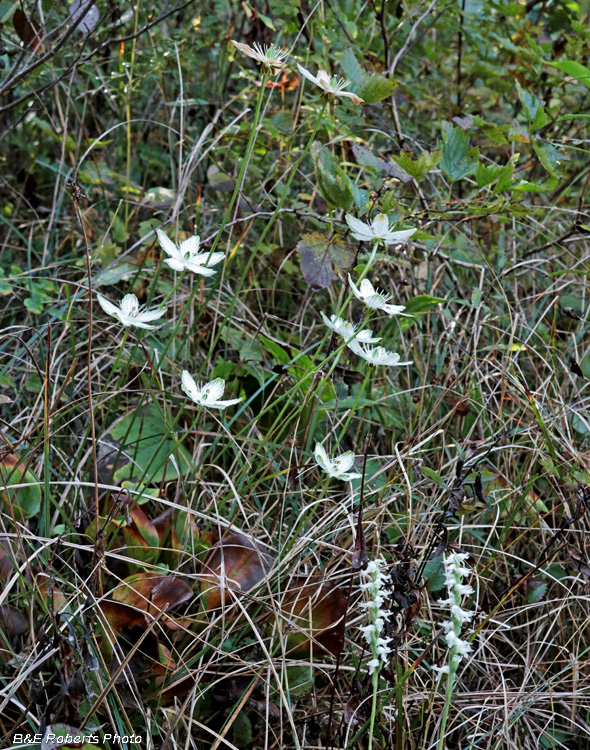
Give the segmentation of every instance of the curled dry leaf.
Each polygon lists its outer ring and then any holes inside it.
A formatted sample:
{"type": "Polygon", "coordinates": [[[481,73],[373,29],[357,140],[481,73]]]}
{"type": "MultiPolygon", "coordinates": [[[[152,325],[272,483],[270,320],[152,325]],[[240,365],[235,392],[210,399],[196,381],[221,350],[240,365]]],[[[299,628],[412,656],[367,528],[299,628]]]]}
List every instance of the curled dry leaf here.
{"type": "MultiPolygon", "coordinates": [[[[243,593],[251,590],[261,582],[273,565],[274,559],[260,544],[252,541],[243,534],[233,533],[224,537],[212,547],[203,565],[201,591],[204,595],[205,609],[213,609],[222,605],[222,590],[224,604],[233,600],[230,591],[243,593]]],[[[213,541],[213,534],[207,534],[203,536],[213,541]]]]}
{"type": "Polygon", "coordinates": [[[191,599],[193,595],[193,591],[191,587],[179,578],[162,574],[145,572],[132,575],[127,578],[113,590],[112,595],[113,600],[153,615],[172,610],[191,599]]]}
{"type": "Polygon", "coordinates": [[[316,650],[321,647],[336,656],[340,653],[344,644],[345,617],[347,605],[346,598],[339,588],[329,581],[315,582],[302,578],[295,578],[290,581],[289,586],[283,597],[281,613],[285,619],[284,633],[287,637],[287,651],[290,656],[308,656],[312,647],[316,650]]]}

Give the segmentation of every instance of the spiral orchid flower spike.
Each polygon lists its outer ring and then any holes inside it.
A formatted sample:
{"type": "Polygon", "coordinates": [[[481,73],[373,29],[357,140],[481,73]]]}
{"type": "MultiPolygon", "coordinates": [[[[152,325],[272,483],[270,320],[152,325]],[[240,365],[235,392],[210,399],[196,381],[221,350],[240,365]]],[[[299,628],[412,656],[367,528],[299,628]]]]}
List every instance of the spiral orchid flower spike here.
{"type": "Polygon", "coordinates": [[[372,739],[376,715],[379,674],[382,666],[387,665],[392,651],[390,644],[392,637],[382,637],[381,633],[392,613],[383,607],[389,595],[386,590],[391,587],[391,577],[382,569],[386,567],[386,561],[382,558],[378,558],[369,562],[365,570],[361,572],[362,579],[360,586],[361,590],[368,595],[368,601],[361,602],[360,607],[367,611],[369,623],[359,628],[368,646],[372,657],[367,664],[368,672],[372,676],[373,690],[373,696],[368,747],[372,748],[372,739]]]}
{"type": "Polygon", "coordinates": [[[445,640],[449,648],[447,665],[431,667],[441,676],[447,675],[446,697],[441,724],[439,739],[438,750],[444,750],[445,731],[457,668],[463,658],[471,652],[472,648],[469,642],[460,638],[462,626],[473,619],[474,612],[462,608],[461,603],[464,596],[469,596],[475,592],[470,585],[463,584],[463,579],[471,574],[471,570],[464,564],[469,554],[450,551],[444,559],[445,578],[448,594],[447,599],[439,600],[439,604],[450,607],[451,619],[443,622],[442,626],[445,631],[445,640]]]}

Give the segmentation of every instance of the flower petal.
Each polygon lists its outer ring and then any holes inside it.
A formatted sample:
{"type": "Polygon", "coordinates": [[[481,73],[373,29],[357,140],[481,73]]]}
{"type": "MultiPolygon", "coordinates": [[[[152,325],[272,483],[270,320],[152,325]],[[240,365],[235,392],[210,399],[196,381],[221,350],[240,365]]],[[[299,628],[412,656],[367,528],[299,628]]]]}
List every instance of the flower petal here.
{"type": "Polygon", "coordinates": [[[138,313],[136,317],[136,321],[147,322],[157,320],[165,315],[166,311],[166,307],[160,307],[152,310],[148,310],[138,313]]]}
{"type": "Polygon", "coordinates": [[[297,62],[297,66],[300,73],[306,78],[315,84],[321,87],[321,85],[316,77],[312,75],[309,71],[304,68],[298,63],[297,62]]]}
{"type": "Polygon", "coordinates": [[[413,229],[393,231],[388,233],[387,242],[391,244],[398,243],[405,241],[414,234],[418,229],[414,228],[413,229]]]}
{"type": "Polygon", "coordinates": [[[235,40],[231,40],[234,46],[240,51],[244,54],[260,62],[261,61],[260,54],[255,50],[247,44],[236,42],[235,40]]]}
{"type": "Polygon", "coordinates": [[[194,401],[199,404],[201,403],[201,389],[197,385],[194,379],[187,370],[183,370],[181,377],[181,386],[183,391],[194,401]]]}
{"type": "Polygon", "coordinates": [[[185,258],[188,253],[190,258],[198,253],[199,248],[200,244],[200,238],[198,235],[194,235],[180,243],[179,252],[180,257],[185,258]]]}
{"type": "Polygon", "coordinates": [[[131,316],[135,316],[139,310],[139,303],[137,298],[135,294],[128,294],[123,297],[121,304],[121,310],[122,314],[128,317],[131,316]]]}
{"type": "Polygon", "coordinates": [[[225,381],[221,378],[217,378],[205,385],[202,390],[203,396],[206,396],[206,402],[216,402],[223,396],[225,389],[225,381]]]}
{"type": "Polygon", "coordinates": [[[109,315],[116,317],[120,319],[121,309],[115,305],[99,294],[97,294],[97,299],[102,309],[109,315]]]}
{"type": "Polygon", "coordinates": [[[370,297],[375,296],[376,292],[372,284],[369,280],[365,278],[361,281],[360,288],[360,293],[363,299],[365,299],[370,297]]]}
{"type": "Polygon", "coordinates": [[[156,231],[159,243],[163,251],[172,258],[181,258],[178,248],[174,242],[165,234],[166,233],[159,228],[156,231]]]}
{"type": "Polygon", "coordinates": [[[182,260],[175,258],[168,258],[164,260],[164,261],[169,267],[176,271],[184,271],[187,267],[186,263],[182,260]]]}
{"type": "Polygon", "coordinates": [[[345,219],[355,238],[360,241],[370,241],[374,238],[374,234],[370,226],[350,214],[347,214],[345,219]]]}

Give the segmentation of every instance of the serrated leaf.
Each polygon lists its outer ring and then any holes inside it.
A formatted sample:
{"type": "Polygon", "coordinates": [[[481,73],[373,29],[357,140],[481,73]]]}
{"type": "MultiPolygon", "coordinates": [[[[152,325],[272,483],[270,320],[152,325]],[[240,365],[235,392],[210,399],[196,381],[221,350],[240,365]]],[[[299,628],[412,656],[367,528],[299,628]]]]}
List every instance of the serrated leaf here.
{"type": "Polygon", "coordinates": [[[349,211],[354,201],[351,181],[344,171],[334,159],[329,149],[314,140],[311,147],[311,154],[314,165],[316,179],[319,190],[326,201],[336,207],[349,211]]]}
{"type": "Polygon", "coordinates": [[[347,47],[342,58],[341,65],[342,69],[346,75],[346,78],[359,87],[363,84],[366,74],[360,65],[354,53],[350,47],[347,47]]]}
{"type": "Polygon", "coordinates": [[[479,148],[469,148],[470,136],[459,128],[454,126],[447,122],[442,122],[443,131],[442,158],[440,162],[440,167],[447,175],[454,182],[474,173],[479,161],[479,148]]]}
{"type": "Polygon", "coordinates": [[[529,131],[534,132],[548,123],[550,119],[543,110],[543,106],[544,102],[534,95],[524,89],[518,81],[516,81],[516,86],[518,94],[527,114],[529,123],[529,131]]]}
{"type": "Polygon", "coordinates": [[[334,267],[338,270],[341,276],[345,275],[351,267],[354,260],[355,253],[340,236],[327,237],[317,232],[305,234],[295,248],[300,254],[300,267],[305,280],[312,290],[318,290],[328,287],[337,277],[334,267]]]}
{"type": "MultiPolygon", "coordinates": [[[[417,159],[413,160],[408,152],[402,152],[397,156],[392,157],[396,164],[408,175],[412,178],[419,180],[423,178],[429,171],[439,164],[442,158],[442,154],[440,150],[436,150],[432,152],[423,151],[417,159]]],[[[404,182],[409,181],[401,179],[404,182]]]]}
{"type": "Polygon", "coordinates": [[[359,96],[363,99],[366,104],[376,103],[388,97],[396,86],[397,82],[393,79],[389,79],[378,73],[374,73],[365,77],[363,84],[359,88],[359,96]]]}

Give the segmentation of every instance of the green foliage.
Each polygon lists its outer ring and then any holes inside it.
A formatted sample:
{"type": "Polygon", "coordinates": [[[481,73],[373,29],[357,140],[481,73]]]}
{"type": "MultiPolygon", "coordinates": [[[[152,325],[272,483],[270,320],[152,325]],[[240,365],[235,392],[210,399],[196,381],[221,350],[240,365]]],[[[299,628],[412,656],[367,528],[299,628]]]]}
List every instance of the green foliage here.
{"type": "Polygon", "coordinates": [[[311,144],[311,153],[314,164],[317,185],[324,199],[331,205],[349,211],[354,201],[351,182],[347,175],[333,157],[329,149],[317,142],[311,144]]]}

